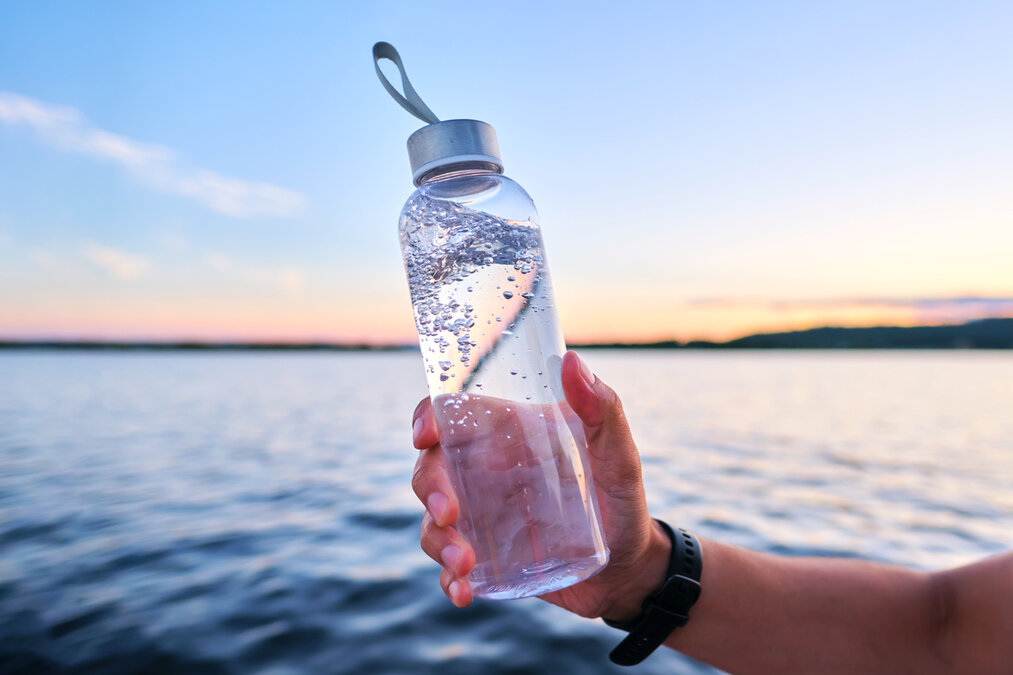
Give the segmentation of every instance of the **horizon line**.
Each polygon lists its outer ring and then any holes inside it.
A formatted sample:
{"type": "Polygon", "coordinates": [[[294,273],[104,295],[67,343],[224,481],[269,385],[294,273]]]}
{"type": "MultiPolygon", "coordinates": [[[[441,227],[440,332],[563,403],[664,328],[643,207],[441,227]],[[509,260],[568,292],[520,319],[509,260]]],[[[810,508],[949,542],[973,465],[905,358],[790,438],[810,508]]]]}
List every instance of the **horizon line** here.
{"type": "MultiPolygon", "coordinates": [[[[404,351],[420,350],[417,341],[404,342],[351,340],[347,341],[333,340],[215,340],[164,338],[150,339],[62,338],[43,337],[25,338],[10,338],[0,335],[0,349],[34,348],[38,349],[181,350],[265,350],[404,351]]],[[[874,329],[910,329],[960,327],[991,321],[1013,321],[1013,317],[991,317],[954,323],[928,324],[909,326],[888,324],[864,326],[824,325],[794,330],[770,331],[745,334],[722,341],[699,339],[681,340],[673,337],[651,340],[620,341],[614,340],[564,340],[568,348],[590,348],[666,347],[720,346],[755,337],[797,334],[825,330],[845,330],[858,331],[874,329]]]]}

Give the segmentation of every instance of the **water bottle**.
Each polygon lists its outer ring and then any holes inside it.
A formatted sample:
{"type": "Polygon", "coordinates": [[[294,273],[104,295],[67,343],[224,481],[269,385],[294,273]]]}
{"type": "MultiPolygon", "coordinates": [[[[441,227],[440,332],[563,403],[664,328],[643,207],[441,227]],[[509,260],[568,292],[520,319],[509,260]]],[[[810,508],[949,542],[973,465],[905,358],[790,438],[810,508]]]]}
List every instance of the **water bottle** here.
{"type": "Polygon", "coordinates": [[[386,89],[401,105],[428,124],[411,135],[407,144],[415,187],[401,212],[399,234],[427,379],[449,477],[462,508],[456,527],[475,549],[476,565],[468,580],[474,595],[490,599],[508,599],[539,595],[573,585],[599,572],[609,561],[581,423],[565,401],[560,379],[561,359],[565,349],[557,317],[537,212],[531,199],[521,186],[504,175],[496,135],[490,124],[470,119],[439,121],[411,87],[396,49],[385,42],[373,46],[377,73],[386,89]],[[388,81],[378,65],[383,58],[393,61],[401,73],[404,97],[388,81]]]}

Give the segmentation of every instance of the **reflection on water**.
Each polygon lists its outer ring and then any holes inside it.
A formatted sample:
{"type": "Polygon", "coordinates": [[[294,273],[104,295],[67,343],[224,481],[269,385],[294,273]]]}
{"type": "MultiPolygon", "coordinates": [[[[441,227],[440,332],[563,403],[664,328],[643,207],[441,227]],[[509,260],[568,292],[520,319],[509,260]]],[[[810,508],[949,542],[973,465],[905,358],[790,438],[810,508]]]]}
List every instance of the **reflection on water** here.
{"type": "MultiPolygon", "coordinates": [[[[621,634],[534,600],[478,604],[464,611],[453,609],[439,591],[436,566],[417,549],[420,510],[408,485],[415,458],[409,439],[410,413],[425,387],[417,354],[76,354],[0,353],[0,672],[334,672],[338,673],[621,672],[607,663],[607,652],[621,634]]],[[[676,523],[733,543],[786,554],[858,555],[929,568],[962,563],[1013,545],[1013,355],[1001,353],[834,353],[588,352],[587,361],[622,395],[642,451],[652,511],[676,523]]],[[[642,673],[708,672],[673,653],[664,651],[637,669],[642,673]]]]}

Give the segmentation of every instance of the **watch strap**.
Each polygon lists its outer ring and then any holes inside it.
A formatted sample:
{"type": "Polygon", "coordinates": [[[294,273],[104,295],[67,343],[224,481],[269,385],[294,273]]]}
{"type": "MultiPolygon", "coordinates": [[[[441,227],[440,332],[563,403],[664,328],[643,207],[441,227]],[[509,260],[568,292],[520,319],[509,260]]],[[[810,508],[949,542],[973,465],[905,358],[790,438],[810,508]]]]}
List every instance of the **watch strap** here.
{"type": "Polygon", "coordinates": [[[610,660],[619,665],[636,665],[642,661],[664,642],[675,629],[686,624],[689,619],[689,610],[699,597],[702,566],[701,548],[695,537],[681,528],[677,532],[663,521],[655,519],[671,540],[672,546],[666,580],[662,588],[649,595],[644,601],[641,614],[631,620],[620,622],[605,620],[606,625],[625,630],[630,633],[610,654],[610,660]]]}

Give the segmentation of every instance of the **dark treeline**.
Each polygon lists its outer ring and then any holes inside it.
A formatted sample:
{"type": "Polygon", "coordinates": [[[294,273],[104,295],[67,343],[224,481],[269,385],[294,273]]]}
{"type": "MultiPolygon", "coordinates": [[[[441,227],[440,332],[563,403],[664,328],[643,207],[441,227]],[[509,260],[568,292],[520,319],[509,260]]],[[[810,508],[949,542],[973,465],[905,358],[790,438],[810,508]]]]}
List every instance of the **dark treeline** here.
{"type": "MultiPolygon", "coordinates": [[[[569,346],[581,349],[900,349],[1013,349],[1013,318],[979,320],[957,325],[902,327],[873,327],[859,328],[825,327],[806,330],[752,335],[723,342],[696,341],[682,342],[672,340],[643,343],[576,343],[569,346]]],[[[248,343],[87,341],[0,341],[0,349],[90,350],[105,351],[203,351],[207,350],[230,351],[406,351],[419,349],[414,345],[384,345],[317,343],[248,343]]]]}
{"type": "Polygon", "coordinates": [[[825,327],[806,330],[752,335],[724,342],[693,341],[685,343],[673,341],[633,344],[596,344],[572,345],[576,348],[625,348],[658,349],[686,348],[693,349],[1013,349],[1013,318],[980,320],[958,325],[902,327],[875,327],[859,328],[825,327]]]}
{"type": "Polygon", "coordinates": [[[105,351],[339,351],[400,351],[417,350],[416,346],[404,345],[337,344],[327,343],[243,343],[231,342],[223,343],[201,342],[138,342],[116,341],[55,341],[36,340],[34,341],[0,341],[0,349],[76,350],[105,351]]]}

